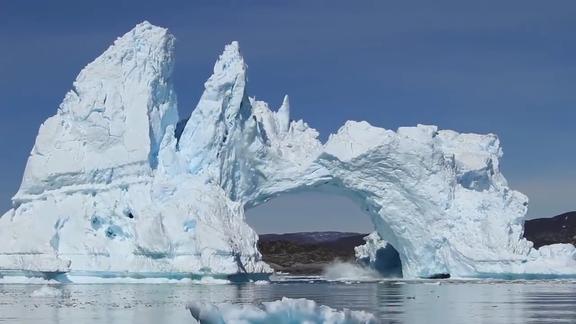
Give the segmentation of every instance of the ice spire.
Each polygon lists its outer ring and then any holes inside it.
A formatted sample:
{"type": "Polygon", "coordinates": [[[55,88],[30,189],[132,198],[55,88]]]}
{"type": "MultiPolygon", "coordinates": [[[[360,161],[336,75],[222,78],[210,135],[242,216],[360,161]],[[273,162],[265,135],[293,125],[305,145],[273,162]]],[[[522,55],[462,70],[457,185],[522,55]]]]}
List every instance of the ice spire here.
{"type": "Polygon", "coordinates": [[[290,119],[290,110],[289,99],[288,95],[285,95],[283,102],[276,114],[277,118],[278,128],[280,132],[287,132],[289,127],[290,119]]]}
{"type": "Polygon", "coordinates": [[[157,151],[167,126],[177,122],[178,118],[175,95],[171,81],[174,60],[173,55],[174,38],[166,29],[154,26],[145,21],[118,39],[100,56],[82,70],[73,84],[73,89],[67,93],[55,116],[48,119],[41,127],[26,167],[21,187],[14,201],[21,197],[67,186],[97,181],[109,182],[116,168],[132,165],[130,172],[141,173],[155,167],[157,151]]]}
{"type": "Polygon", "coordinates": [[[180,140],[179,145],[182,156],[187,163],[190,172],[194,174],[201,173],[213,169],[218,169],[219,162],[222,158],[221,154],[227,146],[228,142],[241,131],[241,123],[251,115],[251,107],[246,92],[246,66],[240,52],[238,43],[234,41],[226,46],[215,65],[213,74],[205,84],[205,91],[187,123],[180,140]]]}

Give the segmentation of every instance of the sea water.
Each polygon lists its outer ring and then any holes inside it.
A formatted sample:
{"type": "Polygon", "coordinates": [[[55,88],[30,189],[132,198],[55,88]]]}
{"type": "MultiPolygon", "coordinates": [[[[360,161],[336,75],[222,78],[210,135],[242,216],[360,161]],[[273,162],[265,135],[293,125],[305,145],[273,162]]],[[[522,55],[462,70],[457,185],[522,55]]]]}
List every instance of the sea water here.
{"type": "Polygon", "coordinates": [[[563,280],[551,281],[486,281],[432,280],[410,281],[395,280],[362,282],[352,281],[328,281],[317,278],[287,277],[270,283],[220,284],[169,283],[157,284],[132,283],[128,284],[66,284],[58,285],[0,284],[0,323],[193,323],[192,318],[185,305],[193,301],[240,303],[256,303],[277,300],[283,297],[312,299],[321,304],[340,309],[345,308],[371,312],[383,323],[576,323],[576,281],[563,280]]]}

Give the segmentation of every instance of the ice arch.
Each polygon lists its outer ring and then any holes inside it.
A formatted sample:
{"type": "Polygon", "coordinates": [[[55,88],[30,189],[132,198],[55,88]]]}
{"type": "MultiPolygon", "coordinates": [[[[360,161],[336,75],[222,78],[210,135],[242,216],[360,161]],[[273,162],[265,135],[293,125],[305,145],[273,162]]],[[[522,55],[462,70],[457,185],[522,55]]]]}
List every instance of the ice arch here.
{"type": "Polygon", "coordinates": [[[377,232],[373,232],[374,227],[366,206],[362,206],[357,199],[349,199],[350,195],[344,196],[340,190],[335,190],[332,184],[328,183],[298,193],[288,193],[272,199],[263,206],[258,206],[246,210],[247,222],[261,233],[281,233],[331,231],[366,233],[372,232],[370,235],[365,234],[364,243],[357,243],[354,249],[357,261],[361,264],[372,267],[385,278],[402,278],[401,260],[398,253],[390,242],[383,241],[377,232]],[[280,200],[278,204],[275,200],[280,200]]]}
{"type": "Polygon", "coordinates": [[[41,127],[26,167],[21,187],[13,199],[14,207],[0,218],[0,274],[13,271],[84,275],[127,276],[209,276],[270,272],[256,248],[257,235],[244,221],[245,210],[284,193],[305,190],[329,190],[351,197],[367,211],[378,233],[399,251],[404,277],[427,277],[445,273],[458,277],[556,275],[576,273],[575,248],[570,245],[556,245],[535,250],[522,236],[522,220],[527,208],[527,197],[509,188],[499,169],[500,145],[495,135],[460,134],[422,125],[390,131],[362,122],[348,122],[324,144],[318,140],[318,133],[302,121],[291,121],[288,97],[275,112],[266,103],[247,96],[246,66],[235,41],[226,46],[205,86],[205,91],[183,129],[177,128],[177,104],[172,85],[173,37],[164,29],[144,22],[119,39],[96,60],[83,69],[55,115],[47,120],[41,127]]]}
{"type": "Polygon", "coordinates": [[[188,122],[179,141],[180,152],[185,171],[207,177],[222,188],[229,197],[248,209],[283,193],[320,188],[351,197],[368,213],[378,233],[398,250],[406,277],[426,277],[449,273],[456,276],[470,276],[503,272],[512,272],[526,262],[531,251],[531,243],[522,238],[522,219],[526,212],[528,199],[523,195],[509,188],[499,169],[499,159],[502,154],[498,138],[494,135],[461,134],[451,131],[440,131],[434,126],[401,127],[397,132],[372,126],[366,122],[348,122],[323,145],[318,139],[318,133],[302,121],[290,121],[288,96],[277,111],[272,111],[266,103],[248,97],[246,89],[246,68],[236,42],[228,45],[214,68],[214,75],[206,82],[206,90],[188,122]]]}

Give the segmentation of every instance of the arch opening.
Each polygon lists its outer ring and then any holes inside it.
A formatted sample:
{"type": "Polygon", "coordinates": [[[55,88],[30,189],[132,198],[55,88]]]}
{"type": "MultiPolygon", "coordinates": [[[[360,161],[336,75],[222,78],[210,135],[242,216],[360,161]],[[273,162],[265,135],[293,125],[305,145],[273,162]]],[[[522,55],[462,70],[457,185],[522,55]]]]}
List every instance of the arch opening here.
{"type": "Polygon", "coordinates": [[[388,242],[376,248],[369,239],[375,235],[376,226],[383,226],[375,223],[380,221],[380,217],[373,217],[370,212],[377,212],[356,194],[337,190],[336,185],[331,183],[325,183],[316,187],[285,193],[245,207],[246,221],[259,234],[258,249],[263,254],[263,259],[277,271],[297,275],[310,275],[323,274],[327,276],[389,278],[402,278],[402,263],[400,253],[388,242]],[[372,249],[373,255],[368,256],[365,249],[372,249]]]}

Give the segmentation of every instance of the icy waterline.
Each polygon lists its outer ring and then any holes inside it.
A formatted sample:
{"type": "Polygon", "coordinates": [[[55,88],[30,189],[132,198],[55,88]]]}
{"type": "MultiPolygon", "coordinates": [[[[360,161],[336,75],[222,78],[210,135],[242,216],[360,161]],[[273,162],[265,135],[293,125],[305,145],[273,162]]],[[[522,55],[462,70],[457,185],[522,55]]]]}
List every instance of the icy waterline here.
{"type": "Polygon", "coordinates": [[[285,193],[299,191],[323,191],[351,197],[372,220],[378,237],[357,252],[369,262],[383,244],[392,246],[398,253],[403,277],[410,278],[442,276],[463,277],[521,277],[532,278],[576,275],[576,248],[566,243],[534,249],[523,237],[523,218],[529,205],[527,197],[511,189],[500,171],[501,146],[497,135],[463,134],[429,125],[386,130],[364,122],[348,121],[323,144],[318,140],[318,132],[303,121],[291,120],[288,96],[276,110],[248,95],[247,68],[237,42],[226,45],[205,85],[204,92],[178,138],[175,130],[179,119],[176,96],[173,88],[174,38],[166,29],[143,22],[123,36],[81,71],[56,113],[41,125],[11,210],[0,217],[0,271],[20,271],[45,275],[72,273],[124,274],[127,279],[159,274],[169,279],[173,275],[222,277],[272,273],[256,248],[257,234],[246,224],[244,211],[285,193]]]}
{"type": "Polygon", "coordinates": [[[378,272],[360,265],[349,263],[334,262],[326,268],[322,275],[309,275],[271,274],[266,273],[260,274],[252,274],[242,277],[223,275],[192,275],[159,273],[146,277],[141,274],[89,274],[85,273],[79,274],[63,274],[51,277],[38,274],[20,273],[11,273],[7,275],[0,276],[0,284],[62,285],[103,284],[170,284],[187,285],[202,284],[215,285],[272,284],[307,283],[311,284],[324,283],[344,283],[348,284],[371,283],[430,283],[439,284],[472,283],[476,284],[509,283],[570,282],[576,283],[576,276],[567,275],[561,276],[542,275],[529,277],[518,275],[503,276],[499,274],[492,277],[488,276],[481,278],[476,277],[440,279],[418,278],[409,279],[394,277],[382,277],[378,272]]]}
{"type": "Polygon", "coordinates": [[[53,273],[21,271],[0,271],[0,283],[10,284],[15,283],[46,284],[73,284],[114,283],[161,283],[179,283],[226,284],[256,282],[270,282],[271,273],[230,274],[201,274],[179,273],[168,273],[164,272],[146,273],[138,272],[134,273],[122,272],[77,271],[73,271],[65,273],[53,273]]]}

